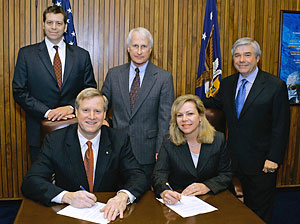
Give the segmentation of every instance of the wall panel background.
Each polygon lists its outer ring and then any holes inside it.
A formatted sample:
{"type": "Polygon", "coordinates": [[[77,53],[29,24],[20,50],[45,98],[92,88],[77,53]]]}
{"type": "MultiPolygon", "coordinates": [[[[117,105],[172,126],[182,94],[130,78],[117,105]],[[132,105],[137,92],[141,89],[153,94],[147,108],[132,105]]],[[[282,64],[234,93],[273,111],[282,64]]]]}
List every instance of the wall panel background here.
{"type": "MultiPolygon", "coordinates": [[[[146,27],[152,33],[154,40],[153,52],[151,58],[152,62],[173,73],[176,96],[194,92],[200,49],[201,37],[206,0],[70,0],[73,13],[78,45],[88,50],[91,56],[97,82],[100,89],[109,68],[127,62],[126,37],[130,29],[140,26],[146,27]]],[[[11,199],[21,197],[20,188],[22,179],[30,164],[26,140],[26,131],[25,112],[13,101],[11,84],[18,51],[20,47],[38,42],[43,39],[42,21],[42,13],[47,6],[52,4],[50,0],[0,0],[0,133],[0,198],[11,199]]],[[[235,72],[232,62],[230,50],[235,40],[244,36],[248,36],[257,40],[261,46],[262,55],[259,67],[273,74],[277,75],[278,58],[280,10],[300,10],[300,0],[217,0],[218,14],[223,75],[225,77],[235,72]]],[[[299,141],[296,137],[300,135],[299,112],[299,106],[291,106],[291,131],[288,151],[286,157],[289,161],[281,168],[278,186],[292,186],[300,184],[299,141]]]]}

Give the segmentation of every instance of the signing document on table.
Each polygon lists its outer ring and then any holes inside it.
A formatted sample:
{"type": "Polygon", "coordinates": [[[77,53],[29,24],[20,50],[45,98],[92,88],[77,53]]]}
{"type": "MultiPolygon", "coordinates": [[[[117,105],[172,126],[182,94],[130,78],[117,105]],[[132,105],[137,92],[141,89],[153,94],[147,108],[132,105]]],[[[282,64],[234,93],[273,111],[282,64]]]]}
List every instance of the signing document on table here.
{"type": "MultiPolygon", "coordinates": [[[[172,205],[166,204],[165,205],[184,218],[200,214],[205,213],[211,212],[216,210],[218,209],[214,207],[200,199],[195,196],[189,196],[181,195],[181,199],[180,202],[177,203],[172,205]]],[[[163,199],[156,198],[162,203],[163,203],[163,199]]]]}
{"type": "Polygon", "coordinates": [[[62,215],[63,215],[71,217],[88,221],[102,224],[106,224],[110,222],[108,220],[104,218],[104,212],[100,212],[100,209],[104,207],[106,204],[98,202],[95,205],[89,208],[76,208],[70,205],[61,210],[56,213],[62,215]]]}

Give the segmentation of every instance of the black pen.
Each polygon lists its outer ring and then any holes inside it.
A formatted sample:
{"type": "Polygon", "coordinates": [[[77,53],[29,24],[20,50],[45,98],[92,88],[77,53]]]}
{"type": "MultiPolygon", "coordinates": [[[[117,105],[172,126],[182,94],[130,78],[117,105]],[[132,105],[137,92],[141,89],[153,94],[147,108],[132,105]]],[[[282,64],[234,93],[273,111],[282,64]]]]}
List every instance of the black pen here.
{"type": "MultiPolygon", "coordinates": [[[[166,183],[167,187],[172,191],[174,192],[174,191],[171,187],[167,181],[166,183]]],[[[182,201],[178,200],[179,203],[182,203],[180,202],[182,201]]]]}

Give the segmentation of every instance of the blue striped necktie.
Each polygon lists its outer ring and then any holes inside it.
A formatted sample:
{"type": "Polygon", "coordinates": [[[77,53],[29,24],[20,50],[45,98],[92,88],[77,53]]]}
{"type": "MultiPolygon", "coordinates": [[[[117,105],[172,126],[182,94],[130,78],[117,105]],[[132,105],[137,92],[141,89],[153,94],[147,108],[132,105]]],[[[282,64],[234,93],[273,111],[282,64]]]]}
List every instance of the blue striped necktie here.
{"type": "Polygon", "coordinates": [[[246,95],[246,83],[249,82],[245,79],[242,79],[242,83],[238,91],[237,97],[236,97],[235,101],[237,116],[239,119],[240,114],[244,104],[246,95]]]}

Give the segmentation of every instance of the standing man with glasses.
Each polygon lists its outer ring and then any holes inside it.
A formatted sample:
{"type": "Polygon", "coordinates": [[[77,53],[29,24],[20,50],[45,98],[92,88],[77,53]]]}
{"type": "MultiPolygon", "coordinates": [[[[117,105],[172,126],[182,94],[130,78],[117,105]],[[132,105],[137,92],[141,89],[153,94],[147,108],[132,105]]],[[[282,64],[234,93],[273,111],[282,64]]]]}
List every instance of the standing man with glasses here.
{"type": "Polygon", "coordinates": [[[285,83],[280,79],[270,74],[259,69],[257,65],[260,59],[261,53],[259,44],[251,38],[245,37],[237,40],[234,44],[232,48],[233,63],[238,73],[232,75],[223,79],[218,94],[213,98],[203,99],[205,107],[217,107],[221,109],[225,112],[228,130],[228,147],[231,153],[232,159],[232,165],[234,173],[240,180],[243,190],[245,204],[266,222],[270,224],[276,187],[277,170],[282,162],[289,135],[289,108],[287,88],[285,83]]]}
{"type": "Polygon", "coordinates": [[[50,6],[43,12],[43,26],[45,38],[42,42],[21,48],[19,52],[12,84],[14,99],[26,112],[27,139],[30,149],[31,162],[37,160],[40,150],[40,127],[42,119],[47,119],[52,121],[69,119],[75,117],[74,112],[74,104],[77,94],[82,90],[88,87],[97,87],[89,54],[85,49],[67,44],[63,40],[63,36],[67,28],[67,15],[64,9],[58,6],[50,6]]]}
{"type": "Polygon", "coordinates": [[[174,91],[172,74],[156,66],[148,60],[152,51],[153,39],[151,33],[145,28],[139,27],[131,30],[127,38],[127,47],[131,62],[113,68],[109,70],[102,88],[102,92],[107,98],[109,102],[109,107],[113,109],[112,122],[114,128],[120,129],[124,129],[130,137],[133,152],[136,158],[141,165],[146,175],[149,185],[156,158],[156,156],[159,151],[163,137],[168,131],[172,104],[174,99],[174,91]]]}

